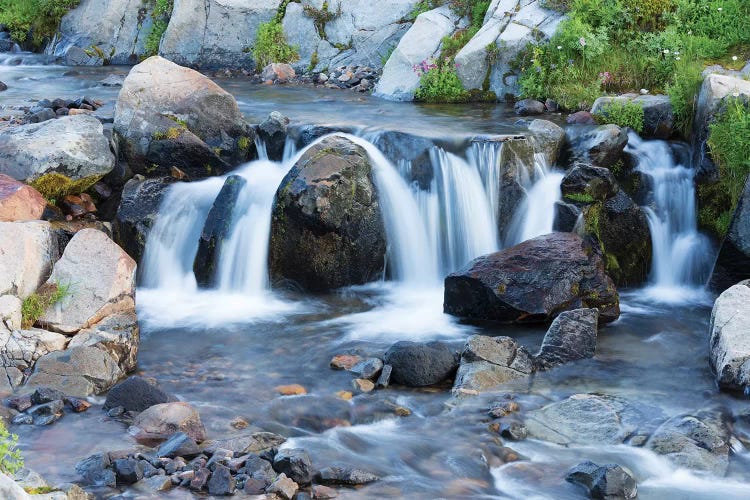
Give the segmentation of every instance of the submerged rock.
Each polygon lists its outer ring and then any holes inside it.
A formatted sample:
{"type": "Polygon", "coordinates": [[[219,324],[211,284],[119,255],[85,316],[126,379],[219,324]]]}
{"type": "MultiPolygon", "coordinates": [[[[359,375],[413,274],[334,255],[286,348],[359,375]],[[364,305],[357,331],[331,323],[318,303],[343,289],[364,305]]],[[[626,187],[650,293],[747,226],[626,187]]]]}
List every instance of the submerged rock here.
{"type": "Polygon", "coordinates": [[[149,443],[164,441],[178,431],[183,432],[196,442],[200,443],[206,439],[206,431],[196,409],[186,402],[171,402],[151,406],[137,416],[133,422],[129,432],[140,442],[149,443]]]}
{"type": "Polygon", "coordinates": [[[345,138],[336,136],[327,138],[308,149],[283,180],[276,194],[271,226],[270,251],[270,267],[272,278],[292,280],[308,291],[323,291],[370,281],[382,274],[385,260],[386,238],[370,161],[364,149],[345,138]]]}
{"type": "Polygon", "coordinates": [[[318,471],[315,476],[315,481],[322,484],[338,484],[352,486],[367,484],[378,480],[379,478],[373,474],[357,469],[349,467],[329,466],[318,471]]]}
{"type": "Polygon", "coordinates": [[[572,233],[554,233],[535,238],[505,250],[477,258],[462,269],[449,275],[445,280],[444,309],[446,313],[472,320],[490,320],[508,322],[539,322],[550,321],[563,311],[584,308],[598,308],[602,322],[611,322],[619,317],[619,296],[612,281],[604,270],[604,264],[589,242],[572,233]]]}
{"type": "Polygon", "coordinates": [[[637,484],[631,472],[617,464],[607,464],[601,467],[592,462],[588,461],[578,464],[567,472],[566,481],[580,485],[587,489],[591,499],[612,500],[629,500],[637,497],[637,484]]]}
{"type": "Polygon", "coordinates": [[[419,343],[419,342],[400,341],[390,347],[385,353],[384,362],[393,368],[389,382],[412,387],[417,387],[433,385],[452,377],[457,367],[457,362],[455,354],[446,344],[438,342],[419,343]]]}
{"type": "Polygon", "coordinates": [[[595,355],[599,313],[597,309],[579,309],[561,313],[553,322],[545,335],[540,350],[534,357],[534,363],[538,369],[546,370],[573,361],[590,358],[595,355]]]}
{"type": "Polygon", "coordinates": [[[713,290],[720,292],[740,281],[750,279],[750,177],[747,178],[744,190],[740,197],[729,227],[727,234],[722,243],[711,276],[709,285],[713,290]]]}
{"type": "Polygon", "coordinates": [[[710,349],[709,362],[720,387],[733,390],[746,391],[750,385],[750,280],[746,280],[727,289],[716,299],[711,316],[709,345],[710,349]]]}

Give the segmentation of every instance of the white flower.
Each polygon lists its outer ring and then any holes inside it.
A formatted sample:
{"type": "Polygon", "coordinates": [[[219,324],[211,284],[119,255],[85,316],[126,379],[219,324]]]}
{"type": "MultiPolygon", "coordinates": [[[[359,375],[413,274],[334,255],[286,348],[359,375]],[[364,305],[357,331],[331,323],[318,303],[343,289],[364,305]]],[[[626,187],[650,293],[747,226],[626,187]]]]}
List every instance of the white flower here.
{"type": "Polygon", "coordinates": [[[732,94],[735,98],[739,97],[740,93],[739,95],[739,92],[736,92],[732,94]]]}
{"type": "Polygon", "coordinates": [[[675,56],[679,56],[680,54],[680,52],[679,51],[675,51],[674,54],[675,56]]]}
{"type": "Polygon", "coordinates": [[[717,10],[721,12],[723,9],[722,7],[718,7],[717,10]]]}
{"type": "Polygon", "coordinates": [[[563,47],[559,45],[557,47],[558,50],[562,50],[563,47]]]}
{"type": "Polygon", "coordinates": [[[668,54],[670,53],[669,49],[664,49],[663,52],[664,54],[668,54]]]}
{"type": "Polygon", "coordinates": [[[738,57],[736,56],[732,56],[732,60],[735,61],[739,60],[738,59],[738,57]]]}
{"type": "Polygon", "coordinates": [[[678,56],[674,58],[678,61],[682,59],[678,56]]]}
{"type": "Polygon", "coordinates": [[[586,41],[584,37],[581,37],[579,40],[580,45],[584,47],[586,46],[586,41]]]}
{"type": "Polygon", "coordinates": [[[649,93],[650,92],[646,89],[640,89],[640,94],[645,95],[649,93]]]}

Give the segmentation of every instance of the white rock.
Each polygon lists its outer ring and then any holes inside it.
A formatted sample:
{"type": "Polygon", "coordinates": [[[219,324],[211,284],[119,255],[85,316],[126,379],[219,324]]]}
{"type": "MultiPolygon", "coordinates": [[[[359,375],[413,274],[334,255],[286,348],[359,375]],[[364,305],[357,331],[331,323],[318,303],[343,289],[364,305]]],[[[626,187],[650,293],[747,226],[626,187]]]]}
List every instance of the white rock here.
{"type": "Polygon", "coordinates": [[[746,280],[727,289],[717,298],[712,311],[710,327],[710,363],[720,386],[728,389],[743,390],[750,386],[750,280],[746,280]]]}
{"type": "Polygon", "coordinates": [[[74,235],[66,247],[61,259],[56,263],[48,283],[69,286],[69,295],[51,308],[40,319],[40,323],[53,330],[64,332],[75,332],[98,322],[108,315],[120,312],[128,312],[134,310],[135,275],[136,262],[103,232],[93,229],[83,229],[74,235]]]}
{"type": "Polygon", "coordinates": [[[29,222],[0,222],[0,294],[12,294],[24,299],[33,293],[49,276],[54,263],[59,257],[58,243],[49,223],[45,221],[33,221],[29,222]]]}
{"type": "Polygon", "coordinates": [[[22,314],[22,303],[20,299],[12,295],[4,295],[0,297],[0,330],[1,332],[3,327],[9,331],[17,330],[21,328],[22,314]]]}
{"type": "Polygon", "coordinates": [[[14,480],[0,471],[0,497],[4,500],[30,500],[31,498],[29,494],[25,492],[21,486],[17,484],[14,480]]]}

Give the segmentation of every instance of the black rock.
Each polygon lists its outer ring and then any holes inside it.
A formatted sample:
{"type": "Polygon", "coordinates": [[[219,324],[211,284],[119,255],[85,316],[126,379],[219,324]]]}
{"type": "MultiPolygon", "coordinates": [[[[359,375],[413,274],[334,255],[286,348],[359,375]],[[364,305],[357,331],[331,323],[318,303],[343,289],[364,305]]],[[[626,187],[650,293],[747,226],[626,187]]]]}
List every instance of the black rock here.
{"type": "Polygon", "coordinates": [[[250,478],[246,480],[243,488],[243,492],[248,495],[260,495],[264,494],[265,490],[271,483],[266,481],[250,478]]]}
{"type": "Polygon", "coordinates": [[[34,422],[34,417],[30,415],[23,413],[19,413],[12,419],[11,423],[15,425],[32,425],[34,422]]]}
{"type": "Polygon", "coordinates": [[[561,183],[561,188],[563,196],[568,201],[590,203],[599,200],[604,200],[612,197],[618,193],[619,187],[616,180],[609,169],[585,164],[578,163],[566,174],[561,183]]]}
{"type": "Polygon", "coordinates": [[[42,415],[34,417],[33,424],[37,426],[42,426],[51,425],[62,417],[62,413],[56,414],[42,415]]]}
{"type": "Polygon", "coordinates": [[[175,397],[168,394],[155,385],[143,378],[138,376],[132,376],[113,387],[107,395],[104,405],[105,410],[121,407],[126,411],[141,412],[154,405],[159,404],[176,401],[175,397]]]}
{"type": "Polygon", "coordinates": [[[92,455],[81,461],[76,464],[75,469],[78,474],[82,476],[85,484],[93,486],[106,486],[114,488],[116,485],[116,477],[114,472],[110,469],[111,463],[107,453],[92,455]]]}
{"type": "Polygon", "coordinates": [[[160,445],[156,453],[158,457],[165,457],[169,458],[180,457],[190,458],[195,457],[201,454],[201,450],[193,439],[183,432],[177,432],[160,445]]]}
{"type": "Polygon", "coordinates": [[[358,363],[349,370],[363,379],[373,380],[379,376],[384,366],[382,360],[378,358],[368,358],[358,363]]]}
{"type": "Polygon", "coordinates": [[[215,468],[208,483],[208,491],[210,495],[221,496],[226,496],[231,495],[234,493],[236,485],[235,480],[232,476],[228,467],[217,463],[215,468]]]}
{"type": "Polygon", "coordinates": [[[120,406],[111,409],[107,412],[107,416],[113,418],[118,418],[124,415],[126,411],[124,407],[120,406]]]}
{"type": "Polygon", "coordinates": [[[575,205],[561,201],[557,201],[555,204],[555,216],[553,226],[553,231],[564,232],[573,232],[581,212],[581,210],[575,205]]]}
{"type": "Polygon", "coordinates": [[[7,85],[1,81],[0,82],[0,92],[7,90],[7,85]]]}
{"type": "Polygon", "coordinates": [[[143,465],[137,460],[133,458],[125,458],[121,459],[118,459],[113,462],[113,467],[116,477],[116,481],[118,485],[128,485],[133,484],[143,479],[144,475],[143,465]]]}
{"type": "Polygon", "coordinates": [[[528,436],[528,432],[526,427],[523,423],[519,422],[504,422],[500,424],[500,435],[505,438],[516,441],[524,440],[528,436]]]}
{"type": "Polygon", "coordinates": [[[514,105],[514,109],[515,113],[521,116],[538,115],[543,114],[545,110],[545,106],[543,103],[533,99],[524,99],[519,101],[514,105]]]}
{"type": "Polygon", "coordinates": [[[382,369],[381,373],[376,382],[376,387],[381,388],[387,388],[389,384],[392,373],[392,366],[389,364],[385,364],[382,369]]]}
{"type": "Polygon", "coordinates": [[[385,352],[384,362],[392,366],[391,381],[397,384],[414,387],[433,385],[452,377],[459,365],[454,352],[446,344],[437,342],[420,343],[416,342],[402,341],[394,344],[385,352]]]}
{"type": "Polygon", "coordinates": [[[591,308],[562,312],[553,322],[546,333],[540,351],[534,356],[534,362],[536,369],[545,370],[573,361],[594,357],[596,346],[599,310],[591,308]]]}
{"type": "Polygon", "coordinates": [[[377,481],[379,477],[364,471],[347,467],[331,466],[321,469],[315,476],[316,482],[323,484],[336,484],[354,486],[366,484],[377,481]]]}
{"type": "Polygon", "coordinates": [[[601,467],[592,462],[588,461],[577,465],[570,470],[566,477],[567,481],[585,487],[589,492],[590,497],[594,499],[611,500],[632,499],[637,497],[637,483],[630,473],[617,464],[607,464],[601,467]]]}
{"type": "Polygon", "coordinates": [[[42,387],[37,389],[32,393],[31,398],[31,402],[36,405],[38,405],[52,402],[57,400],[62,401],[66,399],[65,394],[58,390],[46,387],[42,387]]]}
{"type": "Polygon", "coordinates": [[[52,109],[48,108],[44,108],[44,109],[31,115],[28,120],[32,123],[39,123],[56,118],[56,113],[52,109]]]}
{"type": "Polygon", "coordinates": [[[258,127],[258,137],[264,142],[269,159],[275,161],[279,161],[283,158],[283,154],[287,135],[287,127],[289,123],[289,119],[280,113],[276,112],[272,112],[258,127]]]}
{"type": "Polygon", "coordinates": [[[743,192],[740,197],[729,227],[727,234],[721,246],[709,283],[710,288],[716,292],[721,292],[741,281],[750,278],[750,177],[748,177],[743,192]]]}
{"type": "Polygon", "coordinates": [[[312,464],[309,456],[303,449],[285,449],[279,451],[274,458],[273,469],[280,474],[283,473],[288,477],[298,484],[303,486],[311,483],[313,476],[312,464]]]}
{"type": "Polygon", "coordinates": [[[26,413],[33,416],[33,417],[44,416],[59,414],[62,414],[64,407],[64,402],[61,400],[55,400],[48,403],[40,404],[32,407],[28,409],[26,413]]]}
{"type": "Polygon", "coordinates": [[[189,486],[191,490],[199,491],[205,487],[209,479],[211,472],[206,468],[198,468],[195,472],[193,479],[189,481],[189,486]]]}
{"type": "Polygon", "coordinates": [[[269,484],[275,479],[276,475],[271,462],[254,454],[250,454],[245,461],[244,469],[245,473],[251,477],[260,480],[262,480],[269,484]]]}
{"type": "Polygon", "coordinates": [[[52,101],[51,106],[52,108],[56,110],[62,108],[68,109],[69,101],[59,98],[57,98],[52,101]]]}

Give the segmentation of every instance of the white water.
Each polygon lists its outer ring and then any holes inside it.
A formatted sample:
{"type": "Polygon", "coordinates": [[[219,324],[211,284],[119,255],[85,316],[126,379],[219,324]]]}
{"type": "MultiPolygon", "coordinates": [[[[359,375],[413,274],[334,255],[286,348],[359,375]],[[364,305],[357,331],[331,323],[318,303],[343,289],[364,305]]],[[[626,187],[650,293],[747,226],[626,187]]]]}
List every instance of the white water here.
{"type": "Polygon", "coordinates": [[[710,272],[712,251],[709,239],[698,231],[694,182],[694,170],[676,163],[668,143],[664,141],[644,141],[631,131],[626,151],[636,158],[638,170],[650,177],[653,183],[653,198],[650,206],[643,207],[646,212],[652,237],[653,257],[650,281],[652,286],[647,292],[655,299],[667,301],[678,301],[702,298],[703,288],[710,272]]]}

